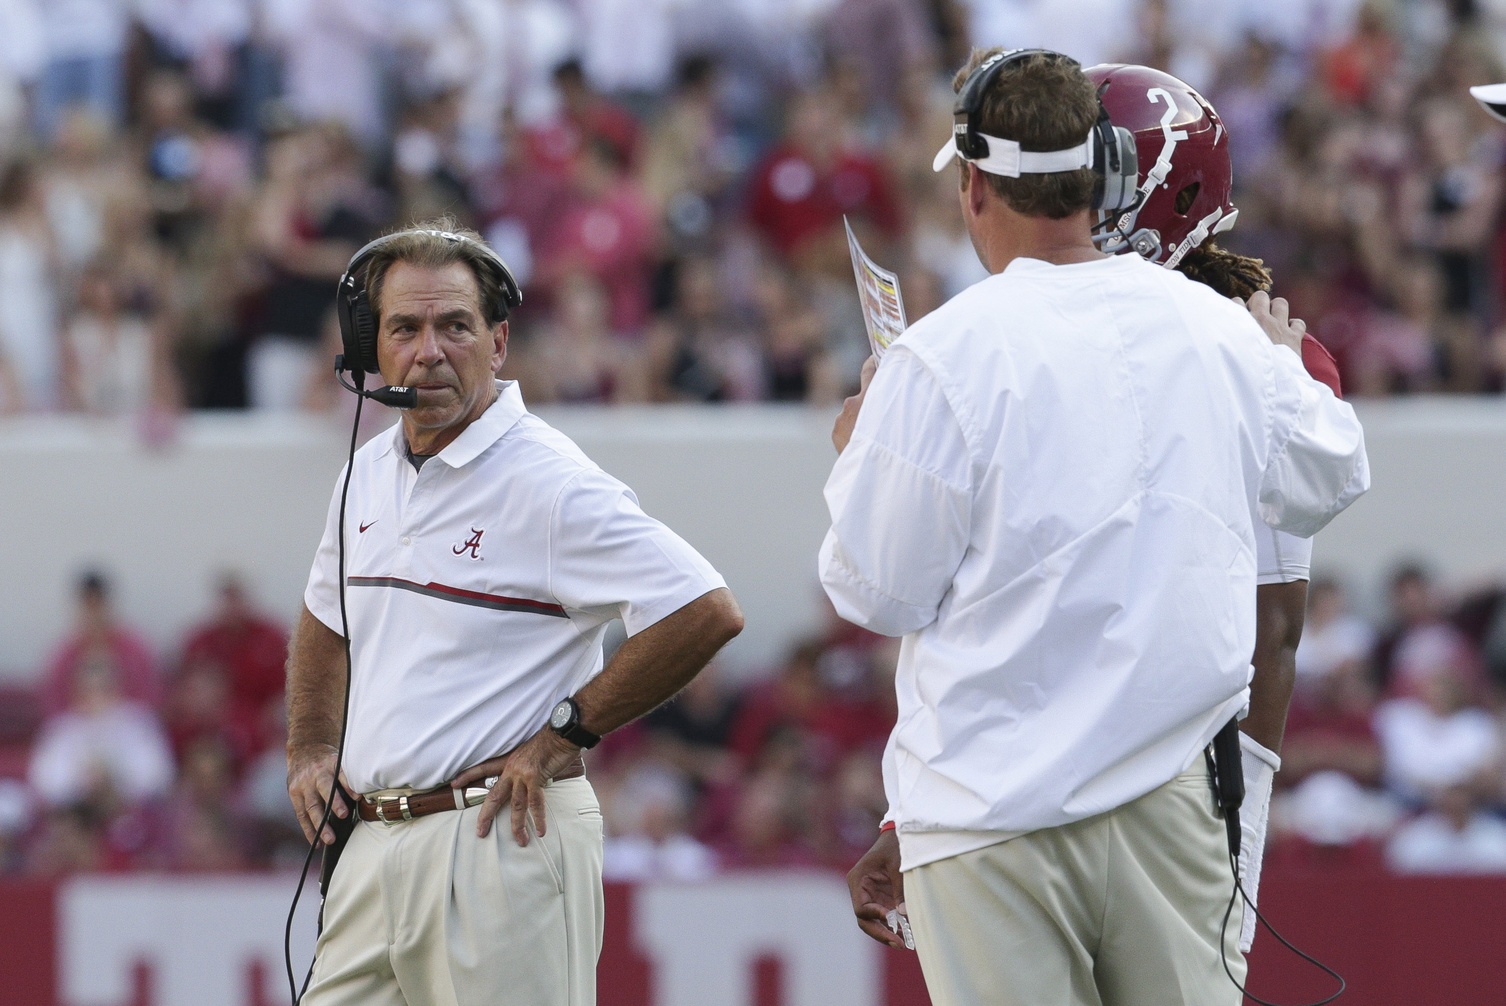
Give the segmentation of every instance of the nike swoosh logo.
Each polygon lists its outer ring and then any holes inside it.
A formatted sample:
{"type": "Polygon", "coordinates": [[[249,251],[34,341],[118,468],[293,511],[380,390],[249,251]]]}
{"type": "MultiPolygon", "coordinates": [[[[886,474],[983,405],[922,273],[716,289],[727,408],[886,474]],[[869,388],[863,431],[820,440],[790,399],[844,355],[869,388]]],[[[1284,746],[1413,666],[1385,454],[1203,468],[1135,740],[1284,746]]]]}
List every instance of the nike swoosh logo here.
{"type": "Polygon", "coordinates": [[[359,533],[363,533],[377,521],[373,521],[368,523],[362,524],[359,527],[359,533]]]}

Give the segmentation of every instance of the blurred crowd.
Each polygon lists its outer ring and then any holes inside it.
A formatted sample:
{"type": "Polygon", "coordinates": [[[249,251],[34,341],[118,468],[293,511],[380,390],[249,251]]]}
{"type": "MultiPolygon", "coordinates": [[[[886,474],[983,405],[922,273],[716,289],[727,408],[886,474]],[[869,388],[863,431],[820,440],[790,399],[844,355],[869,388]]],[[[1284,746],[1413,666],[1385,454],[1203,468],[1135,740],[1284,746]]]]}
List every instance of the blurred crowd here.
{"type": "Polygon", "coordinates": [[[148,437],[168,438],[180,409],[345,410],[329,366],[339,347],[330,294],[352,251],[383,231],[445,212],[485,234],[522,280],[526,301],[514,320],[508,370],[532,402],[837,401],[853,384],[867,349],[842,223],[845,215],[873,258],[899,272],[911,321],[984,275],[960,223],[953,172],[931,173],[929,159],[950,130],[950,74],[973,44],[1050,45],[1083,60],[1148,62],[1183,76],[1215,101],[1230,129],[1241,219],[1228,244],[1267,259],[1283,292],[1337,357],[1354,394],[1501,391],[1506,365],[1502,304],[1502,128],[1472,105],[1466,86],[1500,79],[1506,47],[1506,4],[1498,0],[1071,0],[0,0],[0,412],[64,410],[134,418],[148,437]]]}
{"type": "MultiPolygon", "coordinates": [[[[227,574],[208,615],[171,654],[157,655],[115,615],[106,578],[89,572],[77,584],[77,626],[57,647],[35,687],[9,687],[0,698],[0,874],[47,877],[77,872],[142,869],[195,872],[293,866],[307,850],[286,796],[282,675],[287,635],[258,611],[242,581],[227,574]]],[[[1322,578],[1313,584],[1308,626],[1297,659],[1297,685],[1273,799],[1268,859],[1272,866],[1376,867],[1409,873],[1506,873],[1506,586],[1447,597],[1420,567],[1406,566],[1392,575],[1388,618],[1374,626],[1349,609],[1341,585],[1322,578]]],[[[893,679],[898,643],[854,628],[830,614],[824,630],[794,646],[780,665],[735,681],[715,665],[671,703],[605,739],[588,760],[607,823],[605,874],[613,880],[698,879],[726,869],[773,867],[849,868],[871,843],[887,809],[879,758],[895,719],[893,679]]]]}

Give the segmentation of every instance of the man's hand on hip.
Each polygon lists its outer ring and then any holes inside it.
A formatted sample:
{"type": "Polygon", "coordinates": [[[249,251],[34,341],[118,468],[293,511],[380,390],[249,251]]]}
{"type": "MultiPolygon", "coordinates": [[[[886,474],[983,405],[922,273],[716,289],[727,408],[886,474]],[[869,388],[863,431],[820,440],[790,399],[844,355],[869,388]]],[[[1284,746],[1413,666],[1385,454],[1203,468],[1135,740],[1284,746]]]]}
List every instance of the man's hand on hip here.
{"type": "Polygon", "coordinates": [[[893,828],[881,832],[875,843],[846,876],[854,913],[863,932],[882,944],[900,949],[906,949],[903,937],[889,928],[887,918],[889,912],[898,908],[904,900],[902,875],[900,871],[900,851],[897,836],[893,828]]]}
{"type": "Polygon", "coordinates": [[[1245,304],[1252,316],[1274,344],[1286,346],[1301,356],[1303,336],[1307,326],[1303,320],[1289,318],[1289,303],[1283,298],[1271,298],[1265,291],[1256,291],[1245,304]]]}
{"type": "Polygon", "coordinates": [[[877,357],[870,356],[864,363],[860,378],[860,388],[857,394],[845,399],[842,410],[835,423],[832,434],[832,441],[839,454],[844,450],[851,438],[865,395],[878,366],[877,357]]]}
{"type": "Polygon", "coordinates": [[[538,835],[546,833],[544,788],[547,783],[579,762],[582,750],[546,726],[528,740],[507,754],[467,769],[454,779],[450,785],[460,788],[491,776],[498,776],[481,806],[477,823],[477,836],[485,839],[504,803],[511,803],[511,832],[520,847],[528,844],[527,820],[531,813],[538,835]]]}
{"type": "MultiPolygon", "coordinates": [[[[333,789],[335,767],[339,753],[333,746],[325,744],[312,744],[288,752],[288,792],[300,825],[308,841],[312,844],[324,818],[327,802],[333,789]]],[[[338,793],[334,797],[334,815],[343,818],[350,814],[352,809],[338,793]]],[[[332,845],[336,839],[333,829],[326,825],[319,838],[326,845],[332,845]]]]}

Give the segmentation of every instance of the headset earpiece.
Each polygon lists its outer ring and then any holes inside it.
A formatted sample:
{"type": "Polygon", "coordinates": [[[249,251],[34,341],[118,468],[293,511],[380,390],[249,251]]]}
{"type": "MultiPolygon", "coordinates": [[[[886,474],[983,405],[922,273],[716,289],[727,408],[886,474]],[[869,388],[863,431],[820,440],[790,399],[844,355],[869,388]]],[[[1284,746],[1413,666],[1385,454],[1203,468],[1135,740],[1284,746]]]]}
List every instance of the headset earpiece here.
{"type": "Polygon", "coordinates": [[[376,321],[372,313],[368,294],[363,284],[352,299],[351,312],[356,345],[356,355],[353,359],[368,373],[378,372],[377,357],[377,340],[376,321]]]}
{"type": "MultiPolygon", "coordinates": [[[[392,240],[414,231],[409,230],[381,237],[364,246],[353,256],[339,282],[336,297],[336,311],[341,333],[343,353],[348,370],[355,374],[380,372],[377,361],[377,326],[367,291],[365,271],[371,257],[392,240]]],[[[503,319],[523,301],[519,285],[502,259],[491,248],[463,236],[439,231],[429,231],[425,233],[456,241],[465,241],[482,252],[482,261],[489,265],[501,288],[503,303],[503,319]]]]}
{"type": "Polygon", "coordinates": [[[1092,209],[1106,212],[1117,212],[1130,208],[1138,196],[1138,157],[1133,133],[1129,130],[1112,124],[1105,109],[1100,102],[1100,113],[1093,132],[1094,171],[1098,174],[1092,209]]]}

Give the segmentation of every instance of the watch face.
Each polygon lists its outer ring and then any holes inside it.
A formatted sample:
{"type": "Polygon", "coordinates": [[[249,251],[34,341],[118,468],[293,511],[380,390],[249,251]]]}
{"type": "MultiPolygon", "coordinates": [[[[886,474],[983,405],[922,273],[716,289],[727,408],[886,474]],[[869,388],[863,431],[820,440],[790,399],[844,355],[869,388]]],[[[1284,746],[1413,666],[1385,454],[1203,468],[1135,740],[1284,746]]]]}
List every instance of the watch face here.
{"type": "Polygon", "coordinates": [[[569,723],[572,717],[572,709],[568,701],[561,701],[554,708],[551,714],[551,726],[557,730],[564,729],[569,723]]]}

